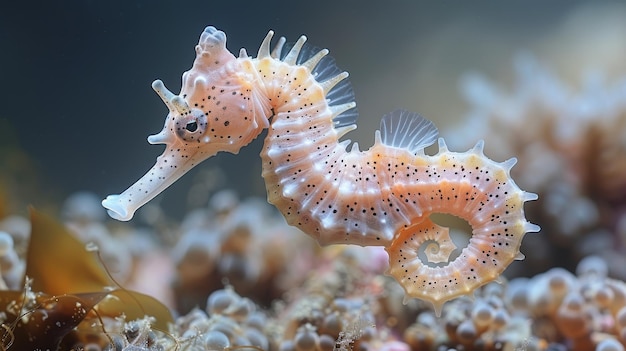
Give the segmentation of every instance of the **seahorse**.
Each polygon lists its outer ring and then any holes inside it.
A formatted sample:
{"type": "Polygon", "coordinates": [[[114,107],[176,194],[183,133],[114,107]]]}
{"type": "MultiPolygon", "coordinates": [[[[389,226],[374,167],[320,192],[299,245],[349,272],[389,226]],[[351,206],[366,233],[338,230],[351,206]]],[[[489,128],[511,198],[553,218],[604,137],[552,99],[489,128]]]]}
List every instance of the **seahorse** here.
{"type": "Polygon", "coordinates": [[[523,203],[538,198],[535,194],[522,191],[509,176],[516,158],[499,163],[484,156],[482,141],[469,151],[461,153],[449,151],[443,139],[438,139],[438,153],[428,156],[423,149],[437,142],[438,130],[431,121],[407,110],[398,110],[383,116],[373,147],[362,152],[355,142],[348,151],[350,140],[340,141],[341,136],[354,129],[358,115],[347,73],[338,68],[326,49],[317,50],[305,45],[306,37],[302,36],[288,49],[282,37],[270,52],[270,44],[274,33],[270,31],[262,42],[256,58],[249,57],[243,48],[237,58],[227,50],[225,33],[209,25],[201,34],[192,68],[183,74],[181,92],[177,95],[169,91],[159,79],[151,85],[169,109],[162,132],[147,138],[150,144],[166,144],[166,149],[147,173],[121,195],[109,195],[102,203],[112,218],[130,221],[135,211],[199,163],[221,151],[236,153],[260,134],[264,129],[268,131],[261,154],[268,201],[276,206],[290,224],[296,226],[323,245],[336,244],[375,245],[384,246],[389,254],[389,273],[403,286],[408,296],[430,301],[439,315],[444,302],[471,293],[480,286],[496,279],[513,260],[524,258],[519,249],[525,233],[539,231],[539,227],[525,220],[523,203]],[[472,236],[457,258],[448,263],[450,253],[456,249],[448,234],[448,229],[435,224],[429,217],[432,213],[447,213],[464,219],[472,226],[472,236]],[[423,245],[426,262],[419,256],[423,245]]]}

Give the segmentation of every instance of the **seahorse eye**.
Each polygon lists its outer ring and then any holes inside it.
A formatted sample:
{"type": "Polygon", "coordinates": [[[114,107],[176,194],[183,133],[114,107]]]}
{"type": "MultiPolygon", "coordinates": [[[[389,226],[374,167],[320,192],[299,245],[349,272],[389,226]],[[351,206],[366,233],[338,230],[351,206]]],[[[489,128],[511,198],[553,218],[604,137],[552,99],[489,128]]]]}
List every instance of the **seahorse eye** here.
{"type": "Polygon", "coordinates": [[[207,125],[207,120],[205,115],[201,111],[197,110],[192,110],[189,114],[179,117],[175,124],[175,131],[178,137],[186,141],[199,141],[201,136],[205,133],[207,125]]]}
{"type": "Polygon", "coordinates": [[[195,132],[197,130],[198,126],[197,121],[191,121],[193,122],[188,122],[186,126],[186,130],[190,132],[195,132]]]}

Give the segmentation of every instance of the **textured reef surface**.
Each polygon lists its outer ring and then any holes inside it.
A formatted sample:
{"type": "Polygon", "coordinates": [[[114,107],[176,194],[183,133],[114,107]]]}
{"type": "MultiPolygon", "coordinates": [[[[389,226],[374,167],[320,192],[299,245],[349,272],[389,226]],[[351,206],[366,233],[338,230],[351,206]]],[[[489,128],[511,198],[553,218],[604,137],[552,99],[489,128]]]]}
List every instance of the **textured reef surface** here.
{"type": "Polygon", "coordinates": [[[554,267],[532,277],[516,277],[485,285],[472,298],[462,297],[444,305],[442,316],[437,318],[429,303],[414,299],[403,304],[404,290],[388,275],[386,251],[379,247],[334,246],[323,248],[291,226],[264,199],[239,200],[232,191],[221,191],[212,196],[207,207],[191,211],[180,223],[146,213],[139,226],[107,221],[96,195],[81,192],[68,197],[61,210],[62,223],[33,209],[29,218],[3,212],[0,229],[3,289],[0,293],[3,348],[37,347],[82,350],[427,350],[623,350],[626,339],[626,283],[611,277],[607,256],[599,252],[580,259],[573,272],[554,267]],[[65,327],[51,329],[57,322],[65,327]]]}

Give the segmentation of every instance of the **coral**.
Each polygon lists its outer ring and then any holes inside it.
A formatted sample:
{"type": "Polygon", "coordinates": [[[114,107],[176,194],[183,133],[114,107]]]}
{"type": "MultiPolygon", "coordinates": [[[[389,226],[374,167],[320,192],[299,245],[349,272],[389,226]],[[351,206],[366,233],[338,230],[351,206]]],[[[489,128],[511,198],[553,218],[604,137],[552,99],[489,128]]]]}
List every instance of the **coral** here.
{"type": "MultiPolygon", "coordinates": [[[[156,306],[138,294],[129,299],[122,290],[66,295],[70,304],[45,304],[56,297],[31,291],[22,311],[33,316],[41,313],[33,299],[38,298],[52,314],[54,305],[66,312],[78,300],[84,306],[96,305],[75,328],[59,334],[43,334],[34,329],[43,345],[59,344],[65,349],[100,351],[214,350],[319,351],[342,350],[537,350],[621,350],[626,343],[626,283],[612,278],[606,258],[588,255],[578,263],[573,273],[561,268],[553,268],[530,278],[517,278],[483,286],[472,297],[461,297],[444,306],[440,319],[424,301],[410,300],[400,304],[405,292],[393,279],[382,274],[387,270],[387,252],[381,247],[334,246],[321,249],[284,222],[267,203],[254,199],[239,201],[233,192],[219,192],[212,198],[208,207],[192,211],[181,223],[171,222],[156,230],[181,235],[180,247],[167,252],[179,266],[171,286],[160,287],[176,291],[177,301],[195,301],[198,307],[190,309],[168,324],[156,306]],[[194,291],[193,284],[182,286],[180,281],[211,282],[215,289],[194,291]],[[245,274],[251,265],[258,274],[245,274]],[[240,260],[233,260],[230,253],[238,253],[240,260]],[[141,308],[133,310],[129,306],[138,304],[141,308]]],[[[94,256],[76,236],[66,229],[60,237],[60,227],[41,215],[33,214],[31,234],[42,247],[62,246],[77,245],[72,251],[84,269],[82,274],[73,273],[76,281],[64,277],[70,270],[47,271],[52,265],[41,259],[46,269],[34,277],[38,290],[60,291],[60,284],[41,275],[48,274],[77,286],[83,285],[96,289],[102,277],[82,277],[94,256]],[[52,238],[40,238],[44,233],[52,238]]],[[[4,319],[5,345],[37,345],[23,341],[27,325],[16,325],[4,319]]],[[[112,241],[120,233],[143,234],[129,224],[111,226],[108,232],[112,241]]],[[[7,308],[14,308],[23,291],[6,293],[7,308]]],[[[165,266],[154,266],[147,276],[158,282],[165,266]]],[[[127,241],[127,252],[136,252],[144,241],[127,241]]],[[[169,241],[157,240],[147,248],[160,251],[169,241]]],[[[107,226],[101,219],[92,218],[82,224],[107,226]]],[[[34,248],[42,256],[62,262],[56,255],[34,248]]],[[[145,277],[131,275],[128,282],[145,277]]],[[[13,223],[25,223],[13,217],[13,223]]],[[[64,311],[59,317],[70,318],[64,311]]],[[[26,262],[26,258],[18,255],[20,261],[26,262]]]]}
{"type": "Polygon", "coordinates": [[[482,288],[473,301],[466,298],[459,299],[444,307],[442,320],[435,319],[429,311],[421,312],[414,324],[407,328],[404,334],[405,341],[415,349],[434,349],[437,344],[465,350],[491,350],[514,349],[535,350],[556,349],[561,345],[564,349],[575,350],[609,349],[626,342],[621,318],[625,318],[626,294],[626,283],[608,278],[602,272],[606,272],[606,262],[597,257],[588,257],[579,264],[578,274],[574,275],[562,269],[553,269],[529,279],[517,278],[499,285],[493,283],[482,288]]]}
{"type": "Polygon", "coordinates": [[[180,311],[186,312],[195,306],[204,306],[206,297],[211,292],[221,288],[225,281],[240,293],[251,297],[257,302],[267,305],[299,281],[302,277],[289,276],[296,271],[288,268],[300,265],[310,265],[307,259],[312,257],[317,249],[314,242],[303,236],[297,229],[290,227],[278,213],[265,202],[259,199],[249,199],[240,203],[233,191],[223,191],[216,194],[211,198],[209,208],[193,211],[184,218],[178,231],[182,234],[171,252],[177,273],[174,284],[177,306],[180,311]],[[257,286],[265,286],[260,291],[257,286]]]}
{"type": "Polygon", "coordinates": [[[163,343],[152,329],[152,324],[155,320],[151,317],[143,317],[145,318],[130,321],[123,323],[117,323],[119,330],[115,330],[114,328],[109,328],[108,332],[112,334],[111,338],[112,342],[104,349],[107,351],[161,351],[165,350],[163,343]]]}
{"type": "MultiPolygon", "coordinates": [[[[232,285],[211,292],[206,300],[206,308],[196,308],[178,319],[169,331],[171,335],[166,348],[172,348],[176,345],[186,350],[207,350],[250,347],[265,350],[339,350],[392,348],[407,344],[393,337],[390,327],[377,327],[377,323],[386,319],[381,303],[386,297],[388,287],[400,288],[389,279],[380,279],[385,267],[384,250],[344,247],[323,250],[309,257],[313,264],[307,267],[285,265],[282,269],[300,273],[300,284],[292,285],[283,298],[275,300],[272,306],[261,307],[246,297],[242,297],[232,285]],[[310,274],[303,275],[301,269],[310,270],[310,274]],[[371,260],[381,254],[383,259],[371,260]],[[294,286],[302,287],[294,290],[294,286]]],[[[306,252],[309,248],[301,247],[293,250],[306,252]]],[[[254,298],[259,295],[249,291],[249,296],[254,298]]],[[[394,294],[390,299],[396,300],[398,296],[394,294]]]]}
{"type": "Polygon", "coordinates": [[[22,288],[22,282],[25,270],[25,257],[30,236],[31,225],[27,219],[17,215],[10,215],[0,220],[0,280],[0,290],[18,290],[22,288]]]}
{"type": "MultiPolygon", "coordinates": [[[[380,247],[335,246],[322,249],[285,222],[266,202],[255,199],[238,200],[232,191],[215,193],[207,207],[193,210],[180,222],[161,223],[160,235],[181,236],[168,254],[177,267],[171,287],[178,301],[176,309],[183,314],[168,326],[151,316],[154,310],[143,307],[146,318],[136,314],[133,318],[110,317],[105,307],[112,299],[106,298],[102,307],[97,307],[104,323],[80,324],[79,331],[71,333],[74,348],[85,350],[227,350],[231,349],[300,351],[353,350],[504,350],[513,349],[536,350],[559,349],[587,350],[592,348],[611,350],[626,342],[626,283],[609,278],[609,269],[606,259],[592,255],[580,261],[573,274],[563,269],[552,269],[531,278],[521,278],[488,284],[475,293],[474,299],[462,297],[444,306],[441,318],[437,318],[427,304],[418,300],[406,301],[406,306],[400,303],[404,295],[402,288],[392,279],[383,275],[387,268],[387,253],[380,247]]],[[[128,233],[132,236],[142,235],[132,225],[111,225],[105,240],[116,240],[118,233],[128,233]]],[[[94,217],[71,226],[82,230],[95,225],[107,228],[101,220],[94,217]]],[[[144,245],[143,240],[125,241],[129,253],[144,245]]],[[[163,238],[147,246],[151,251],[169,243],[163,238]]],[[[167,266],[154,266],[149,276],[157,278],[167,266]]],[[[130,275],[129,284],[142,277],[130,275]]],[[[40,231],[41,226],[35,226],[35,236],[40,231]]]]}
{"type": "Polygon", "coordinates": [[[21,262],[15,249],[14,245],[13,238],[9,233],[0,231],[0,290],[16,289],[21,283],[25,267],[22,260],[21,262]]]}
{"type": "Polygon", "coordinates": [[[233,291],[231,286],[227,288],[215,291],[209,296],[206,310],[196,309],[177,320],[171,331],[174,336],[178,336],[178,343],[187,350],[225,350],[232,347],[243,348],[248,347],[252,349],[269,350],[269,341],[264,332],[266,328],[267,318],[265,314],[257,311],[257,306],[249,299],[243,298],[233,291]]]}

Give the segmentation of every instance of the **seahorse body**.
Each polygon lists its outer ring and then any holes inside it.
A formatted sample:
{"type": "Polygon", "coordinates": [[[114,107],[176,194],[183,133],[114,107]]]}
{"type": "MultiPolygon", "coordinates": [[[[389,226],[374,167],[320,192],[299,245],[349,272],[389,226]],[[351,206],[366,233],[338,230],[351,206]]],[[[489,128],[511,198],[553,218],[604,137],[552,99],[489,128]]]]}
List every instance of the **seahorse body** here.
{"type": "Polygon", "coordinates": [[[193,67],[184,73],[181,93],[176,95],[167,90],[161,81],[155,81],[152,86],[170,109],[163,130],[147,139],[151,144],[162,143],[168,145],[151,170],[121,195],[111,195],[102,202],[113,218],[130,220],[136,210],[197,164],[220,151],[236,153],[265,129],[269,129],[261,155],[269,201],[281,211],[289,223],[298,227],[324,245],[336,243],[385,246],[390,258],[389,274],[401,283],[408,295],[432,301],[438,313],[445,301],[466,294],[498,277],[513,260],[522,258],[519,249],[524,234],[540,229],[525,220],[523,202],[536,199],[536,195],[520,190],[508,174],[516,159],[498,163],[482,155],[482,141],[465,153],[449,152],[443,140],[439,138],[439,152],[431,157],[422,151],[437,140],[437,130],[431,122],[411,112],[398,110],[384,116],[373,147],[361,152],[356,144],[347,152],[348,141],[339,142],[342,135],[355,128],[356,112],[353,94],[345,73],[338,69],[325,50],[314,52],[304,45],[306,38],[302,36],[290,50],[284,50],[284,37],[270,53],[271,30],[262,43],[256,58],[249,57],[244,49],[237,58],[227,50],[225,33],[207,26],[200,38],[193,67]],[[466,219],[474,229],[469,244],[454,261],[448,262],[450,254],[455,248],[448,235],[448,230],[432,222],[428,216],[433,213],[448,213],[466,219]],[[420,246],[426,245],[426,264],[419,256],[420,246]]]}

